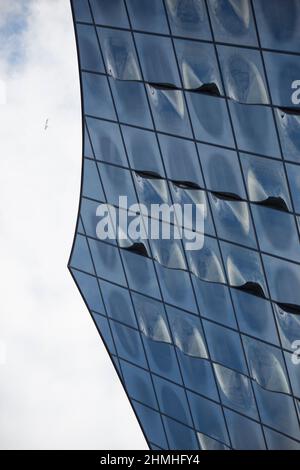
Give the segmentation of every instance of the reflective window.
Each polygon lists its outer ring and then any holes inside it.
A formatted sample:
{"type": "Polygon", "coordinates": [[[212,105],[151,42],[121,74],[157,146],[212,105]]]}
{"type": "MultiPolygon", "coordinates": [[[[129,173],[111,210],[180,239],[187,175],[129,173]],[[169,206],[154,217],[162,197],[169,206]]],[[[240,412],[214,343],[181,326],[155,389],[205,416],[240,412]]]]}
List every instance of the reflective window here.
{"type": "Polygon", "coordinates": [[[163,4],[163,0],[151,0],[151,3],[147,0],[127,0],[127,5],[133,29],[141,30],[159,33],[168,34],[169,32],[168,26],[166,18],[163,4]]]}
{"type": "Polygon", "coordinates": [[[226,420],[229,428],[229,432],[234,448],[238,450],[265,450],[264,441],[261,426],[255,422],[248,419],[232,411],[226,409],[225,412],[226,420]]]}
{"type": "Polygon", "coordinates": [[[184,36],[211,40],[211,34],[204,0],[191,0],[187,2],[184,0],[166,0],[165,4],[167,9],[170,24],[173,35],[184,36]]]}
{"type": "Polygon", "coordinates": [[[216,41],[222,42],[235,43],[245,45],[251,45],[255,46],[257,44],[257,40],[255,31],[255,27],[251,10],[251,4],[250,0],[243,0],[236,2],[225,0],[208,0],[208,6],[214,34],[216,41]]]}
{"type": "Polygon", "coordinates": [[[82,69],[97,72],[104,72],[104,68],[102,59],[99,47],[98,40],[94,26],[91,26],[79,24],[77,27],[79,45],[80,61],[82,69]]]}
{"type": "Polygon", "coordinates": [[[84,105],[85,113],[92,116],[115,120],[116,117],[106,77],[90,73],[82,73],[83,89],[84,105]]]}
{"type": "Polygon", "coordinates": [[[125,8],[123,0],[116,0],[112,1],[108,0],[90,0],[90,4],[92,9],[93,14],[95,23],[103,25],[113,26],[118,27],[129,27],[129,25],[125,8]]]}

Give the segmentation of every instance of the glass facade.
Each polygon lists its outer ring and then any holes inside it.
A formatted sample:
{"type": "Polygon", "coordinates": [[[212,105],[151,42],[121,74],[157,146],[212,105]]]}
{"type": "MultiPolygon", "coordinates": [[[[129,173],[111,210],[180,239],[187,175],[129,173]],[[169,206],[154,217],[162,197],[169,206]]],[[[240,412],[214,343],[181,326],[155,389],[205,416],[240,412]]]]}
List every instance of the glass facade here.
{"type": "Polygon", "coordinates": [[[71,0],[77,43],[82,95],[83,147],[82,188],[77,226],[69,267],[111,357],[150,447],[154,449],[224,450],[237,449],[300,449],[300,362],[295,352],[295,342],[300,341],[300,252],[299,247],[300,195],[300,91],[300,0],[71,0]],[[105,202],[112,208],[119,205],[118,195],[126,195],[130,203],[204,204],[204,245],[199,251],[186,251],[182,241],[148,240],[138,244],[122,240],[98,240],[96,208],[105,202]]]}

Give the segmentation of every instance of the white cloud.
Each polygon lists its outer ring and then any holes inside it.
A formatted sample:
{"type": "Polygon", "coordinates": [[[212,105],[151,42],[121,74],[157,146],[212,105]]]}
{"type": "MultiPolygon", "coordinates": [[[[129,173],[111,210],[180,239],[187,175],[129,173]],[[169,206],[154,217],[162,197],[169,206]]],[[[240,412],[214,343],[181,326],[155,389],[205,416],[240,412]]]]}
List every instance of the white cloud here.
{"type": "Polygon", "coordinates": [[[5,349],[6,364],[0,365],[0,443],[2,448],[107,448],[147,448],[140,429],[94,326],[66,267],[72,241],[77,212],[80,182],[81,160],[81,133],[79,87],[74,37],[69,0],[28,0],[26,13],[22,7],[24,1],[1,0],[0,36],[4,34],[10,37],[6,45],[1,41],[0,78],[5,84],[7,95],[7,105],[0,104],[0,192],[1,208],[0,217],[1,301],[0,334],[1,347],[5,349]],[[45,132],[44,123],[49,117],[49,128],[45,132]],[[26,15],[26,21],[20,21],[19,15],[26,15]],[[14,17],[14,27],[7,24],[14,17]]]}

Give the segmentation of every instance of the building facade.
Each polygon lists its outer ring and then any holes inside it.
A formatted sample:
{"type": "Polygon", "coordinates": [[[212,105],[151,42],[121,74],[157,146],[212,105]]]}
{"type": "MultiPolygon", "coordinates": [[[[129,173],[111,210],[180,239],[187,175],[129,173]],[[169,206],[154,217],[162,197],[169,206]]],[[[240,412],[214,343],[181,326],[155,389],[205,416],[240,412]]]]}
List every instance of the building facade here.
{"type": "MultiPolygon", "coordinates": [[[[69,263],[69,268],[109,353],[151,449],[225,450],[230,449],[300,449],[300,260],[299,239],[300,181],[300,0],[72,0],[72,7],[77,44],[82,97],[83,143],[82,187],[76,233],[69,263]],[[189,235],[201,234],[201,248],[188,250],[185,239],[122,236],[125,227],[112,219],[114,213],[139,217],[146,224],[145,211],[156,204],[191,206],[196,210],[188,221],[189,235]],[[102,212],[98,207],[105,207],[115,236],[105,239],[99,237],[102,212]],[[195,224],[198,209],[203,218],[201,229],[195,224]],[[126,195],[126,204],[119,200],[126,195]]],[[[161,225],[184,227],[176,215],[171,221],[158,214],[161,225]]]]}

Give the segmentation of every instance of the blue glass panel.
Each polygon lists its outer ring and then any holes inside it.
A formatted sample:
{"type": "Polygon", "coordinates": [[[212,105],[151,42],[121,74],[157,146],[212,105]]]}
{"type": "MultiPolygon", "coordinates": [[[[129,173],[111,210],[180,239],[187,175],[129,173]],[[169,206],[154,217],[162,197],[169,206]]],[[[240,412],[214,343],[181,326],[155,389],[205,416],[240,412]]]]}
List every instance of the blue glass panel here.
{"type": "Polygon", "coordinates": [[[94,199],[98,201],[105,201],[105,199],[102,187],[100,180],[96,163],[93,161],[85,158],[84,161],[83,176],[83,180],[82,195],[94,199]]]}
{"type": "Polygon", "coordinates": [[[233,151],[219,148],[203,144],[198,144],[199,153],[207,188],[213,191],[233,194],[242,198],[246,198],[241,170],[239,164],[237,153],[233,151]]]}
{"type": "Polygon", "coordinates": [[[93,259],[95,264],[96,270],[98,276],[111,281],[117,283],[121,285],[126,285],[126,283],[120,258],[117,248],[101,241],[89,240],[91,250],[93,259]]]}
{"type": "Polygon", "coordinates": [[[254,202],[262,202],[269,203],[273,201],[273,205],[286,210],[290,210],[291,208],[289,193],[283,164],[279,161],[269,159],[245,154],[241,154],[241,162],[244,174],[245,181],[247,188],[249,199],[254,202]]]}
{"type": "Polygon", "coordinates": [[[72,273],[75,279],[86,302],[90,309],[96,311],[100,313],[104,313],[105,311],[103,303],[101,297],[98,284],[96,278],[84,273],[80,272],[75,269],[72,269],[72,273]]]}
{"type": "Polygon", "coordinates": [[[151,0],[151,2],[148,0],[127,0],[127,5],[132,26],[133,29],[142,30],[152,32],[167,34],[169,33],[169,31],[162,0],[151,0]]]}
{"type": "Polygon", "coordinates": [[[120,133],[119,126],[113,123],[101,120],[91,118],[87,118],[87,123],[95,156],[96,159],[103,160],[110,163],[113,163],[124,166],[128,166],[120,133]]]}
{"type": "Polygon", "coordinates": [[[188,89],[203,90],[211,89],[216,94],[224,95],[224,94],[214,47],[212,44],[177,39],[175,43],[176,52],[179,64],[182,80],[184,88],[188,89]]]}
{"type": "Polygon", "coordinates": [[[251,377],[263,388],[270,391],[285,393],[290,393],[290,388],[289,386],[287,372],[284,364],[282,352],[279,349],[249,337],[243,336],[243,343],[245,348],[245,352],[249,367],[251,377]]]}
{"type": "Polygon", "coordinates": [[[211,206],[216,226],[216,230],[219,237],[233,242],[242,244],[249,247],[257,248],[255,237],[255,235],[252,224],[251,216],[248,203],[244,202],[228,200],[225,200],[210,193],[210,198],[211,206]]]}
{"type": "Polygon", "coordinates": [[[279,332],[282,344],[285,349],[291,350],[293,342],[299,340],[300,336],[300,318],[299,316],[284,310],[274,303],[274,309],[276,316],[279,332]]]}
{"type": "Polygon", "coordinates": [[[185,393],[183,388],[157,377],[154,377],[154,383],[160,407],[161,412],[189,426],[192,426],[192,423],[190,414],[188,404],[185,393]]]}
{"type": "Polygon", "coordinates": [[[253,383],[261,418],[263,423],[283,432],[288,435],[299,440],[300,436],[299,425],[293,401],[291,397],[283,394],[268,391],[261,388],[258,384],[253,383]]]}
{"type": "Polygon", "coordinates": [[[182,373],[184,383],[185,387],[190,389],[198,393],[214,400],[218,400],[218,395],[215,381],[212,369],[211,363],[207,360],[196,357],[188,356],[181,351],[177,350],[177,355],[180,365],[182,373]]]}
{"type": "Polygon", "coordinates": [[[213,438],[217,439],[226,444],[229,444],[229,442],[224,419],[221,408],[220,406],[200,396],[190,392],[188,392],[188,397],[191,407],[193,417],[196,429],[204,433],[213,438]]]}
{"type": "Polygon", "coordinates": [[[257,41],[250,0],[243,0],[238,2],[234,2],[226,0],[208,0],[208,4],[215,40],[220,42],[233,43],[253,46],[257,45],[257,41]]]}
{"type": "Polygon", "coordinates": [[[297,91],[300,75],[300,57],[295,55],[291,55],[268,52],[264,52],[264,56],[273,104],[278,106],[287,107],[292,107],[295,105],[293,97],[294,92],[297,99],[299,92],[297,91]],[[293,83],[296,82],[296,90],[293,89],[293,83]]]}
{"type": "Polygon", "coordinates": [[[236,323],[233,309],[228,287],[224,285],[202,281],[197,278],[193,278],[194,285],[201,316],[203,316],[216,321],[216,322],[221,323],[230,327],[236,328],[236,323]]]}
{"type": "Polygon", "coordinates": [[[229,430],[229,432],[234,449],[239,450],[265,450],[264,438],[263,437],[262,430],[260,425],[244,417],[226,409],[225,414],[229,430]]]}
{"type": "Polygon", "coordinates": [[[85,236],[79,235],[77,234],[76,236],[72,254],[71,263],[72,266],[88,273],[94,274],[94,269],[89,250],[88,244],[85,236]]]}
{"type": "Polygon", "coordinates": [[[163,176],[164,172],[160,156],[159,149],[155,134],[156,133],[128,126],[122,126],[122,130],[131,167],[136,170],[153,172],[159,175],[163,176]]]}
{"type": "Polygon", "coordinates": [[[92,9],[93,14],[95,23],[105,25],[119,27],[129,27],[129,25],[125,8],[123,0],[90,0],[90,4],[92,9]]]}
{"type": "Polygon", "coordinates": [[[282,257],[295,261],[300,261],[299,238],[294,216],[274,209],[260,206],[251,205],[252,212],[261,250],[282,257]],[[273,230],[269,230],[271,226],[273,230]]]}
{"type": "Polygon", "coordinates": [[[199,93],[195,93],[187,92],[186,94],[190,110],[192,122],[196,138],[201,141],[224,146],[233,147],[234,143],[225,100],[221,98],[199,93]]]}
{"type": "Polygon", "coordinates": [[[164,301],[180,308],[183,308],[192,312],[197,312],[197,308],[195,302],[194,296],[192,293],[192,288],[189,273],[179,270],[170,269],[162,266],[158,263],[156,263],[156,267],[160,281],[164,301]]]}
{"type": "Polygon", "coordinates": [[[183,92],[179,90],[174,90],[153,88],[152,86],[148,85],[147,90],[156,128],[160,131],[165,132],[179,136],[192,137],[192,134],[185,103],[183,92]]]}
{"type": "Polygon", "coordinates": [[[101,46],[106,67],[107,73],[116,79],[125,80],[141,80],[141,77],[137,58],[131,33],[127,31],[103,28],[96,28],[101,42],[101,46]]]}
{"type": "Polygon", "coordinates": [[[255,419],[258,419],[257,410],[253,394],[250,380],[245,376],[218,364],[214,364],[214,368],[222,402],[223,404],[255,419]]]}
{"type": "Polygon", "coordinates": [[[182,385],[182,380],[174,347],[171,345],[166,343],[154,341],[144,336],[143,335],[143,340],[145,347],[146,352],[149,363],[150,370],[156,374],[163,376],[168,379],[181,385],[182,385]]]}
{"type": "Polygon", "coordinates": [[[197,440],[195,432],[191,429],[184,425],[179,423],[178,422],[164,416],[163,418],[169,443],[171,449],[176,450],[197,450],[199,449],[197,440]]]}
{"type": "Polygon", "coordinates": [[[270,108],[263,106],[241,104],[233,101],[230,101],[229,103],[237,141],[238,149],[264,155],[273,156],[279,158],[280,152],[273,119],[272,111],[270,108]]]}
{"type": "Polygon", "coordinates": [[[153,266],[153,262],[149,259],[139,255],[129,252],[125,250],[122,250],[122,256],[130,288],[139,292],[144,293],[153,297],[160,299],[160,295],[158,286],[153,266]]]}
{"type": "Polygon", "coordinates": [[[104,186],[104,189],[108,203],[112,204],[118,207],[124,207],[125,209],[133,204],[137,203],[137,200],[133,184],[132,182],[131,173],[127,170],[110,165],[106,164],[98,163],[99,172],[104,186]],[[127,206],[126,208],[119,198],[121,196],[127,196],[127,206]]]}
{"type": "Polygon", "coordinates": [[[272,299],[285,304],[300,306],[300,275],[299,266],[293,263],[281,260],[265,255],[263,255],[263,260],[265,268],[272,299]]]}
{"type": "Polygon", "coordinates": [[[262,62],[260,52],[255,50],[235,47],[218,46],[218,52],[220,59],[222,74],[224,78],[226,91],[226,95],[236,101],[247,104],[268,104],[269,100],[262,62]]]}
{"type": "Polygon", "coordinates": [[[82,73],[83,90],[84,104],[84,109],[85,113],[94,116],[113,120],[116,118],[111,96],[106,77],[90,73],[82,73]]]}
{"type": "MultiPolygon", "coordinates": [[[[296,397],[300,398],[300,384],[299,363],[299,358],[300,354],[298,353],[296,348],[293,354],[285,352],[284,353],[285,359],[287,366],[288,371],[291,382],[292,394],[296,397]]],[[[298,346],[298,350],[299,352],[300,343],[299,341],[298,346]]]]}
{"type": "Polygon", "coordinates": [[[265,434],[268,447],[269,450],[300,450],[300,443],[288,438],[280,433],[278,433],[268,428],[264,428],[264,432],[265,434]]]}
{"type": "Polygon", "coordinates": [[[297,165],[287,164],[286,168],[287,168],[288,177],[294,206],[296,212],[300,213],[300,166],[297,165]]]}
{"type": "Polygon", "coordinates": [[[111,78],[110,80],[118,114],[119,120],[123,123],[139,126],[143,126],[147,128],[153,128],[151,118],[143,83],[121,81],[115,80],[111,78]]]}
{"type": "Polygon", "coordinates": [[[100,315],[95,313],[92,313],[92,315],[99,331],[105,342],[105,343],[109,350],[111,354],[116,354],[115,348],[109,325],[109,323],[107,319],[100,315]]]}
{"type": "Polygon", "coordinates": [[[233,245],[225,242],[221,242],[221,248],[224,258],[229,284],[232,286],[238,287],[244,291],[249,292],[260,297],[264,297],[267,295],[267,291],[263,269],[262,268],[259,254],[248,249],[233,245]]]}
{"type": "Polygon", "coordinates": [[[220,363],[229,368],[237,370],[243,374],[247,374],[247,369],[240,338],[238,333],[228,329],[205,320],[203,320],[203,324],[206,335],[207,342],[211,357],[212,360],[220,363]]]}
{"type": "Polygon", "coordinates": [[[262,47],[266,48],[282,50],[289,50],[299,52],[299,46],[300,34],[298,26],[300,19],[300,13],[299,2],[296,0],[289,0],[288,3],[281,0],[272,0],[272,4],[271,9],[269,3],[264,0],[254,0],[254,5],[256,17],[258,25],[260,39],[262,47]]]}
{"type": "Polygon", "coordinates": [[[146,434],[148,439],[152,442],[156,443],[157,442],[161,448],[165,449],[169,448],[167,443],[163,426],[162,427],[162,422],[160,414],[138,403],[133,401],[133,405],[143,425],[143,428],[146,434]]]}
{"type": "Polygon", "coordinates": [[[300,116],[297,114],[293,114],[282,109],[277,109],[275,111],[279,134],[283,153],[284,158],[291,161],[300,162],[300,116]]]}
{"type": "Polygon", "coordinates": [[[159,140],[162,152],[164,163],[166,170],[167,177],[172,180],[181,182],[182,181],[191,182],[196,184],[203,188],[203,180],[194,143],[190,141],[164,135],[160,135],[159,140]]]}
{"type": "Polygon", "coordinates": [[[278,345],[279,343],[271,305],[269,301],[236,289],[231,289],[232,296],[239,325],[240,330],[250,335],[275,344],[278,345]]]}
{"type": "Polygon", "coordinates": [[[137,325],[131,301],[128,291],[125,289],[105,281],[100,280],[100,286],[103,297],[105,303],[108,316],[114,319],[127,324],[130,326],[137,328],[137,325]]]}
{"type": "Polygon", "coordinates": [[[139,332],[133,329],[121,324],[111,320],[110,322],[112,331],[114,338],[117,351],[119,356],[122,358],[140,366],[146,368],[147,365],[143,348],[139,332]]]}
{"type": "Polygon", "coordinates": [[[130,397],[144,403],[149,406],[153,408],[157,409],[157,402],[150,374],[144,370],[131,364],[127,363],[122,360],[120,360],[121,367],[125,383],[126,389],[130,397]]]}
{"type": "Polygon", "coordinates": [[[96,72],[104,72],[104,68],[97,37],[95,29],[93,26],[84,25],[78,24],[77,29],[79,46],[80,62],[81,68],[84,69],[96,72]]]}
{"type": "Polygon", "coordinates": [[[92,20],[89,7],[88,0],[72,0],[72,3],[75,15],[75,21],[92,22],[92,20]]]}
{"type": "Polygon", "coordinates": [[[187,2],[186,0],[166,0],[166,6],[170,24],[173,35],[191,37],[211,40],[211,34],[206,10],[204,0],[191,0],[187,2]]]}

